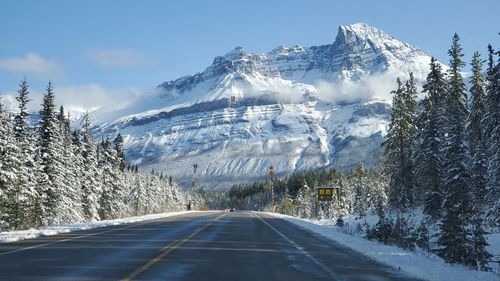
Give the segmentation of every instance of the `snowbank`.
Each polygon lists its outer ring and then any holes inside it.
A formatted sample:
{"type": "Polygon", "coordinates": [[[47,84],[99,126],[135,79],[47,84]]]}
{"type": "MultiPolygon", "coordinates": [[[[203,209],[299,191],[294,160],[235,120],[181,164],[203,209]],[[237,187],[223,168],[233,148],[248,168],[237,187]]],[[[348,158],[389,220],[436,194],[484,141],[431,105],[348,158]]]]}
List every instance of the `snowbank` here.
{"type": "MultiPolygon", "coordinates": [[[[492,280],[496,281],[500,280],[500,275],[490,272],[482,272],[471,270],[463,266],[443,263],[442,258],[419,251],[414,252],[406,251],[395,246],[386,245],[375,242],[359,237],[342,233],[332,220],[321,220],[323,221],[301,219],[285,215],[273,213],[267,213],[270,215],[281,218],[348,247],[382,263],[398,268],[417,278],[426,280],[439,281],[449,280],[458,281],[481,281],[492,280]]],[[[488,238],[488,242],[494,242],[488,238]]]]}
{"type": "Polygon", "coordinates": [[[33,229],[18,231],[14,231],[0,232],[0,243],[4,243],[46,236],[55,235],[61,233],[66,233],[75,231],[84,230],[113,225],[118,225],[162,218],[180,215],[197,211],[180,211],[176,212],[170,212],[125,218],[120,219],[97,221],[98,222],[76,224],[62,225],[53,225],[44,227],[40,229],[33,229]]]}

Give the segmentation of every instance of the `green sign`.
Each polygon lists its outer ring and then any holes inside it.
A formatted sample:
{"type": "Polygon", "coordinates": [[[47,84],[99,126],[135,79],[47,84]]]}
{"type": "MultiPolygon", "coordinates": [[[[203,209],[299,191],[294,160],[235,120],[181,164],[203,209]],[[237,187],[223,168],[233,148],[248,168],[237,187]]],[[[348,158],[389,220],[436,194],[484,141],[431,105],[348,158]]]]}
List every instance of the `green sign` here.
{"type": "Polygon", "coordinates": [[[332,201],[333,199],[333,192],[334,188],[318,188],[318,200],[321,201],[332,201]]]}

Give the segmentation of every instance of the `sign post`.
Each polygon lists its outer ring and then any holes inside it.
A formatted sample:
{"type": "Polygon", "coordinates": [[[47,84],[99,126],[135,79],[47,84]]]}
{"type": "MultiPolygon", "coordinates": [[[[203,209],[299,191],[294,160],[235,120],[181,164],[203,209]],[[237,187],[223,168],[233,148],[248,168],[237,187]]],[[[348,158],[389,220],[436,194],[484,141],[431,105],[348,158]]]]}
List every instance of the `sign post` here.
{"type": "Polygon", "coordinates": [[[193,170],[194,168],[193,173],[192,188],[192,192],[194,192],[195,188],[195,175],[198,165],[195,163],[193,166],[193,170]]]}
{"type": "Polygon", "coordinates": [[[316,217],[319,218],[319,216],[320,202],[331,201],[333,200],[333,196],[334,192],[337,188],[327,187],[319,187],[317,190],[318,200],[315,202],[317,202],[316,209],[316,217]]]}
{"type": "Polygon", "coordinates": [[[273,166],[271,166],[270,165],[268,174],[270,178],[271,193],[272,205],[272,210],[274,210],[274,194],[273,181],[274,173],[273,166]]]}

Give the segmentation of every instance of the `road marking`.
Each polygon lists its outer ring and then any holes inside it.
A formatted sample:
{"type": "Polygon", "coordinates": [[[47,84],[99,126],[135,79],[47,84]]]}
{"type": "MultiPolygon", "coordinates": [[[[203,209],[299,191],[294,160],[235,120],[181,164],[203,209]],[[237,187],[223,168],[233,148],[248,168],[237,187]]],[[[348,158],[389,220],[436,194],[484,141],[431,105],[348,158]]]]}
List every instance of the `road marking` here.
{"type": "MultiPolygon", "coordinates": [[[[63,242],[70,241],[82,238],[93,236],[100,234],[107,233],[111,232],[140,226],[149,223],[153,223],[150,221],[145,221],[138,224],[130,225],[125,227],[114,229],[83,235],[65,239],[55,241],[42,244],[40,244],[19,249],[9,251],[0,253],[0,256],[22,251],[39,248],[45,246],[51,245],[63,242]]],[[[59,233],[62,234],[67,234],[65,233],[59,233]]],[[[51,237],[49,236],[43,236],[46,237],[51,237]]],[[[72,232],[68,232],[66,233],[70,233],[72,232]]]]}
{"type": "Polygon", "coordinates": [[[335,280],[344,280],[346,279],[334,272],[328,267],[324,264],[319,261],[306,251],[300,246],[281,232],[274,227],[259,216],[254,212],[251,213],[256,216],[258,218],[265,224],[274,231],[280,236],[295,247],[297,250],[308,258],[315,264],[328,274],[331,277],[335,280]]]}
{"type": "MultiPolygon", "coordinates": [[[[154,223],[163,218],[154,218],[156,219],[146,220],[138,223],[134,222],[128,223],[126,224],[132,224],[125,227],[113,229],[108,230],[79,236],[74,237],[55,241],[42,244],[40,244],[19,249],[13,250],[8,251],[0,253],[0,256],[32,249],[40,248],[41,247],[55,244],[63,242],[70,241],[82,238],[93,236],[100,234],[107,233],[120,230],[141,226],[146,224],[154,223]]],[[[176,216],[164,217],[167,218],[172,218],[175,217],[183,215],[174,215],[176,216]]],[[[71,232],[67,232],[65,233],[60,233],[56,235],[62,234],[73,233],[71,232]]],[[[41,236],[44,237],[51,237],[50,235],[48,236],[41,236]]],[[[25,239],[20,241],[26,241],[25,239]]],[[[108,227],[107,225],[103,227],[108,227]]],[[[91,230],[93,229],[86,229],[91,230]]],[[[99,228],[94,228],[97,229],[99,228]]]]}
{"type": "Polygon", "coordinates": [[[173,251],[202,231],[211,225],[220,218],[224,217],[228,213],[225,213],[209,221],[208,223],[201,227],[199,227],[192,233],[187,237],[180,241],[174,241],[170,243],[164,247],[160,250],[160,254],[149,261],[149,262],[137,269],[126,277],[120,280],[125,281],[129,281],[135,278],[154,265],[159,262],[165,257],[173,251]]]}
{"type": "Polygon", "coordinates": [[[177,249],[197,250],[208,251],[237,251],[258,252],[283,252],[280,250],[262,248],[237,248],[231,247],[233,248],[223,247],[177,247],[177,249]]]}

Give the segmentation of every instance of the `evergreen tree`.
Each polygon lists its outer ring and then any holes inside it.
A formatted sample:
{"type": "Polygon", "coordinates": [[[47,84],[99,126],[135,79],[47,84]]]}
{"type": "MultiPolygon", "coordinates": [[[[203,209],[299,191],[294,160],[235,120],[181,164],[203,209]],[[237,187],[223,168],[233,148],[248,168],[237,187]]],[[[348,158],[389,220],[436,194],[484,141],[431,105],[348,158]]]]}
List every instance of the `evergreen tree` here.
{"type": "Polygon", "coordinates": [[[462,49],[459,43],[459,37],[456,33],[453,38],[452,48],[447,52],[451,56],[449,74],[449,89],[446,101],[446,117],[447,122],[446,125],[447,135],[444,149],[445,155],[445,173],[443,173],[445,190],[447,196],[446,200],[452,200],[449,205],[454,205],[466,201],[468,189],[467,186],[469,180],[468,165],[469,161],[468,156],[468,149],[465,139],[465,124],[468,115],[467,100],[467,95],[464,81],[461,75],[461,67],[466,64],[462,59],[462,49]],[[455,195],[457,201],[453,201],[455,195]]]}
{"type": "Polygon", "coordinates": [[[419,143],[415,156],[416,167],[415,172],[415,178],[418,179],[419,190],[425,192],[424,199],[424,213],[434,220],[438,219],[441,215],[443,199],[443,187],[442,176],[443,172],[442,161],[442,150],[444,133],[443,128],[445,121],[444,96],[447,90],[447,85],[439,63],[432,57],[430,66],[431,70],[426,79],[427,83],[423,86],[424,91],[427,95],[423,101],[424,108],[419,118],[420,129],[418,133],[419,143]]]}
{"type": "Polygon", "coordinates": [[[123,138],[119,132],[114,140],[115,148],[115,149],[117,153],[119,169],[123,172],[125,169],[126,163],[125,159],[123,142],[123,138]]]}
{"type": "Polygon", "coordinates": [[[445,164],[444,183],[446,196],[444,205],[445,213],[444,219],[440,225],[440,230],[438,243],[443,247],[438,252],[447,262],[467,264],[470,265],[470,260],[466,258],[467,253],[470,252],[470,240],[471,234],[469,230],[470,219],[473,211],[470,202],[470,194],[468,185],[469,181],[468,160],[468,150],[465,141],[465,122],[468,115],[467,104],[467,97],[464,82],[460,72],[461,68],[465,64],[462,59],[463,54],[459,42],[459,38],[456,33],[453,38],[452,46],[448,53],[451,56],[449,74],[449,90],[447,98],[447,134],[445,150],[445,164]]]}
{"type": "Polygon", "coordinates": [[[430,237],[429,230],[425,222],[421,222],[420,226],[416,229],[416,240],[415,242],[417,246],[426,251],[429,253],[431,249],[430,246],[430,237]]]}
{"type": "Polygon", "coordinates": [[[29,114],[27,111],[27,105],[30,100],[28,96],[29,94],[28,85],[26,80],[24,79],[19,86],[21,87],[18,91],[19,96],[16,97],[16,99],[19,103],[18,107],[19,111],[14,118],[14,130],[16,137],[17,141],[23,141],[27,138],[30,128],[30,126],[28,122],[29,114]]]}
{"type": "Polygon", "coordinates": [[[416,163],[414,157],[415,153],[415,149],[417,145],[416,138],[417,140],[418,108],[418,93],[413,73],[411,71],[409,79],[405,84],[406,92],[405,90],[404,101],[405,107],[407,111],[405,114],[407,121],[407,126],[406,130],[409,137],[407,151],[407,159],[406,168],[404,173],[406,176],[406,184],[408,188],[411,192],[411,197],[414,206],[418,201],[418,193],[417,182],[415,178],[416,163]]]}
{"type": "Polygon", "coordinates": [[[303,187],[299,189],[297,196],[297,202],[299,203],[296,214],[300,217],[305,218],[310,218],[312,214],[311,213],[313,206],[314,205],[312,201],[310,189],[307,185],[304,185],[303,187]]]}
{"type": "Polygon", "coordinates": [[[391,242],[393,229],[392,221],[386,217],[383,204],[384,203],[380,202],[377,207],[378,221],[374,228],[371,230],[367,231],[367,238],[371,240],[377,240],[385,244],[389,244],[391,242]]]}
{"type": "Polygon", "coordinates": [[[398,213],[396,219],[391,236],[392,242],[402,248],[409,250],[414,250],[416,241],[416,237],[414,235],[414,229],[411,222],[406,218],[404,214],[398,213]]]}
{"type": "Polygon", "coordinates": [[[64,185],[59,189],[59,200],[56,207],[57,219],[60,222],[75,223],[83,221],[83,212],[81,206],[81,185],[80,181],[81,177],[79,170],[83,162],[78,148],[73,143],[71,132],[69,117],[66,117],[63,106],[60,106],[59,112],[56,116],[56,123],[58,128],[59,134],[60,151],[59,152],[61,156],[60,161],[63,168],[62,172],[63,178],[62,180],[64,185]]]}
{"type": "Polygon", "coordinates": [[[2,103],[0,101],[0,229],[10,229],[8,230],[18,229],[22,226],[23,220],[23,211],[20,204],[21,187],[18,172],[22,164],[20,160],[21,154],[17,145],[11,122],[6,112],[4,112],[2,103]]]}
{"type": "Polygon", "coordinates": [[[483,227],[483,222],[480,213],[475,213],[473,217],[472,224],[472,240],[471,242],[472,246],[469,250],[467,254],[466,260],[467,260],[466,264],[472,265],[478,270],[487,271],[491,269],[488,266],[488,261],[493,257],[486,249],[489,244],[486,242],[485,235],[486,233],[483,227]]]}
{"type": "Polygon", "coordinates": [[[472,249],[468,247],[467,240],[469,235],[467,229],[461,221],[463,220],[460,213],[451,211],[448,211],[440,225],[440,231],[438,240],[438,244],[443,247],[437,250],[437,252],[447,263],[457,263],[466,264],[468,251],[472,249]]]}
{"type": "Polygon", "coordinates": [[[494,58],[494,50],[490,44],[488,50],[489,54],[488,61],[486,93],[486,97],[485,101],[486,105],[485,115],[483,121],[485,128],[485,136],[487,160],[487,171],[486,186],[488,206],[488,219],[490,224],[495,227],[500,226],[500,148],[500,61],[500,56],[495,64],[494,58]]]}
{"type": "MultiPolygon", "coordinates": [[[[0,102],[0,230],[24,229],[49,224],[71,223],[127,216],[137,213],[136,203],[130,195],[136,190],[142,190],[142,214],[184,209],[189,198],[175,186],[171,177],[167,182],[166,176],[154,174],[150,175],[138,171],[137,165],[130,171],[124,171],[123,140],[120,135],[116,138],[114,148],[108,139],[102,141],[101,145],[96,146],[92,139],[88,114],[84,115],[81,133],[71,130],[69,115],[65,115],[63,106],[56,113],[52,86],[49,82],[40,113],[40,119],[35,131],[30,125],[28,119],[27,104],[29,100],[27,82],[22,80],[19,92],[19,113],[15,114],[13,119],[5,113],[0,102]]],[[[191,198],[195,204],[199,204],[201,198],[191,198]]]]}
{"type": "Polygon", "coordinates": [[[90,119],[88,113],[85,113],[81,130],[82,134],[82,149],[81,151],[83,160],[82,173],[82,205],[85,218],[89,221],[94,221],[99,219],[98,211],[99,205],[99,200],[101,188],[101,184],[99,180],[100,176],[97,164],[96,146],[91,137],[91,129],[90,119]]]}
{"type": "Polygon", "coordinates": [[[60,132],[55,117],[55,106],[54,102],[55,96],[53,91],[51,82],[49,82],[46,93],[43,98],[42,107],[40,114],[39,135],[38,148],[37,148],[41,171],[39,181],[37,186],[38,192],[41,196],[40,208],[42,219],[42,223],[59,223],[57,216],[57,208],[60,202],[61,190],[65,187],[64,180],[64,167],[62,161],[62,148],[60,132]]]}
{"type": "Polygon", "coordinates": [[[358,163],[355,171],[353,175],[354,183],[353,181],[354,189],[354,196],[353,209],[354,213],[363,218],[366,214],[367,205],[366,202],[366,190],[365,192],[366,185],[365,178],[366,172],[362,164],[358,163]]]}
{"type": "Polygon", "coordinates": [[[107,139],[100,143],[100,151],[99,166],[102,171],[101,178],[102,187],[103,187],[99,203],[100,207],[99,214],[101,219],[111,219],[119,217],[122,207],[122,189],[119,171],[119,161],[116,152],[113,148],[109,139],[107,139]]]}
{"type": "Polygon", "coordinates": [[[415,132],[416,89],[412,74],[408,83],[404,86],[398,77],[397,82],[398,89],[393,92],[393,103],[388,132],[386,139],[383,144],[385,148],[384,154],[390,175],[389,196],[389,204],[393,207],[402,210],[414,205],[414,193],[412,156],[413,140],[415,132]]]}
{"type": "Polygon", "coordinates": [[[469,144],[472,152],[478,143],[483,141],[484,137],[484,129],[482,123],[483,116],[485,113],[485,101],[484,78],[482,74],[482,63],[481,58],[479,52],[476,51],[473,55],[471,64],[472,68],[472,75],[470,79],[471,86],[470,90],[471,96],[471,108],[469,116],[467,125],[467,129],[469,137],[469,144]]]}
{"type": "Polygon", "coordinates": [[[468,137],[470,149],[473,157],[473,161],[471,171],[471,179],[469,185],[473,195],[475,212],[484,213],[483,207],[486,193],[486,172],[487,168],[486,161],[485,130],[482,121],[485,111],[485,106],[484,102],[485,98],[484,83],[484,79],[482,75],[482,62],[479,53],[475,52],[471,63],[472,67],[471,87],[470,91],[471,95],[471,109],[468,120],[467,127],[468,137]]]}
{"type": "MultiPolygon", "coordinates": [[[[288,191],[290,196],[294,199],[296,197],[298,192],[306,183],[305,179],[303,175],[299,173],[295,173],[290,176],[290,177],[287,182],[288,191]]],[[[279,190],[276,187],[275,190],[279,190]]]]}
{"type": "Polygon", "coordinates": [[[37,170],[35,158],[34,157],[35,153],[34,142],[34,133],[29,121],[29,117],[30,115],[27,110],[27,105],[30,101],[27,81],[24,79],[19,86],[18,95],[16,98],[19,104],[18,109],[20,110],[14,115],[13,127],[16,140],[20,150],[20,159],[22,163],[17,173],[20,181],[19,208],[23,210],[23,227],[36,227],[34,208],[38,195],[36,192],[36,174],[33,172],[37,170]]]}

